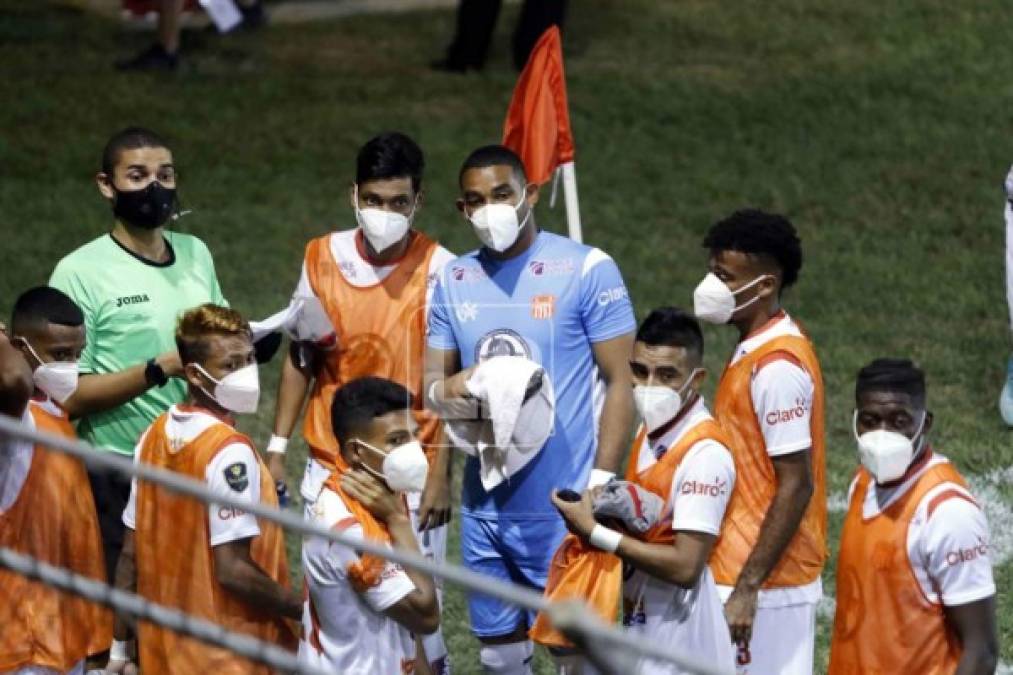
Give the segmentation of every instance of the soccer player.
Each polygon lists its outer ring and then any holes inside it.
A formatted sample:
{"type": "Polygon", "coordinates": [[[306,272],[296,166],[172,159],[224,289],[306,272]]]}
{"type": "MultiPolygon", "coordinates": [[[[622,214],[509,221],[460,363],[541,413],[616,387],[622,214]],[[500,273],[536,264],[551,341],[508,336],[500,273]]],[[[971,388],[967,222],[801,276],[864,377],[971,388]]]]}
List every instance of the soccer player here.
{"type": "Polygon", "coordinates": [[[816,606],[822,594],[821,573],[826,557],[826,520],[824,438],[824,390],[820,366],[810,339],[781,306],[783,290],[795,284],[802,262],[801,244],[791,223],[784,216],[744,209],[713,225],[703,243],[710,253],[709,272],[694,292],[694,311],[699,318],[718,324],[732,324],[740,338],[718,384],[713,414],[728,434],[737,472],[736,484],[710,565],[723,597],[732,639],[739,646],[737,661],[741,672],[756,675],[806,675],[812,671],[816,606]]]}
{"type": "MultiPolygon", "coordinates": [[[[116,586],[234,630],[292,649],[296,646],[295,633],[283,618],[298,620],[302,612],[301,598],[290,589],[282,528],[237,508],[202,503],[150,483],[134,481],[122,520],[128,529],[117,571],[116,586]]],[[[236,311],[207,303],[185,313],[180,319],[175,337],[189,388],[188,403],[174,405],[143,433],[134,460],[206,482],[213,492],[277,507],[277,497],[269,475],[250,439],[234,429],[234,414],[256,412],[259,395],[258,371],[248,324],[236,311]]],[[[270,673],[269,668],[256,665],[224,649],[214,647],[143,621],[138,630],[139,667],[145,674],[176,673],[270,673]]],[[[112,670],[126,667],[131,629],[118,617],[110,659],[112,670]]]]}
{"type": "MultiPolygon", "coordinates": [[[[106,579],[98,522],[85,471],[81,461],[19,437],[0,438],[0,546],[104,583],[106,579]]],[[[21,419],[24,427],[74,439],[76,434],[60,404],[75,390],[77,379],[76,363],[85,345],[84,318],[79,308],[64,293],[48,287],[37,287],[23,293],[14,303],[10,339],[0,331],[0,413],[21,419]]],[[[99,606],[5,570],[0,572],[0,672],[18,675],[54,672],[84,674],[86,657],[107,649],[112,629],[112,616],[99,606]]]]}
{"type": "MultiPolygon", "coordinates": [[[[412,635],[433,633],[439,626],[439,607],[434,583],[429,576],[374,556],[309,536],[304,542],[302,558],[308,596],[303,613],[303,635],[299,651],[300,661],[333,673],[414,673],[417,645],[412,635]]],[[[311,509],[313,522],[356,538],[384,542],[390,547],[420,553],[404,499],[404,489],[424,481],[428,464],[418,439],[419,431],[412,410],[411,394],[401,385],[381,378],[367,377],[344,384],[333,396],[332,409],[333,430],[341,450],[334,460],[335,468],[311,509]]]]}
{"type": "MultiPolygon", "coordinates": [[[[699,390],[707,374],[702,364],[703,337],[696,319],[676,308],[667,307],[654,310],[639,327],[630,361],[636,406],[643,423],[633,443],[626,479],[665,499],[661,520],[641,538],[605,528],[594,521],[591,491],[586,491],[582,503],[567,502],[554,495],[553,500],[573,532],[600,548],[614,553],[624,561],[624,626],[650,640],[717,665],[734,666],[735,656],[717,587],[706,564],[719,533],[735,480],[735,470],[727,439],[709,412],[699,390]]],[[[636,669],[640,675],[682,672],[671,666],[644,659],[636,669]]]]}
{"type": "MultiPolygon", "coordinates": [[[[176,320],[181,312],[206,302],[225,304],[210,254],[204,243],[190,235],[164,229],[176,208],[176,175],[171,150],[157,134],[141,128],[128,128],[111,137],[103,150],[101,171],[96,176],[97,189],[111,203],[114,219],[111,231],[72,252],[57,264],[49,284],[69,295],[84,312],[87,343],[79,361],[81,376],[78,389],[63,405],[72,418],[79,419],[78,432],[83,440],[100,448],[130,456],[141,433],[156,417],[184,399],[186,390],[173,338],[176,320]]],[[[89,469],[105,550],[108,575],[112,578],[123,538],[122,513],[130,491],[129,479],[117,473],[89,469]]]]}
{"type": "Polygon", "coordinates": [[[859,371],[855,387],[856,405],[853,424],[861,465],[849,490],[849,504],[843,527],[837,570],[837,601],[829,669],[831,675],[858,673],[911,673],[967,675],[996,672],[998,651],[995,596],[987,519],[958,471],[945,457],[935,453],[929,441],[934,419],[927,407],[924,373],[906,359],[876,359],[859,371]]]}
{"type": "MultiPolygon", "coordinates": [[[[336,333],[334,343],[324,345],[301,342],[294,346],[284,363],[277,398],[274,433],[268,447],[269,466],[276,480],[285,480],[283,454],[309,391],[303,431],[311,453],[299,492],[308,506],[316,500],[339,455],[339,444],[331,429],[331,399],[342,384],[364,376],[386,377],[411,391],[422,428],[419,438],[435,463],[435,447],[442,443],[442,428],[437,418],[421,408],[426,318],[435,278],[453,255],[413,226],[424,199],[422,188],[424,156],[417,144],[403,133],[383,133],[367,142],[358,153],[355,179],[350,190],[350,206],[359,227],[322,236],[309,242],[295,299],[314,298],[320,301],[336,333]]],[[[445,481],[433,481],[422,493],[408,492],[407,499],[424,554],[438,561],[445,560],[450,491],[445,481]]],[[[447,649],[439,632],[424,638],[425,654],[435,674],[448,672],[447,649]]],[[[445,475],[449,469],[446,454],[433,467],[432,473],[445,475]]]]}
{"type": "MultiPolygon", "coordinates": [[[[466,460],[463,488],[461,534],[463,563],[470,569],[541,590],[545,585],[548,565],[567,528],[549,498],[554,488],[584,489],[607,481],[619,467],[632,418],[632,393],[628,363],[636,326],[628,293],[616,264],[602,251],[538,229],[533,215],[539,187],[528,183],[522,161],[505,146],[485,146],[473,152],[464,162],[459,175],[461,194],[458,204],[483,246],[449,264],[440,278],[430,314],[427,361],[429,402],[439,411],[468,397],[465,384],[475,364],[498,354],[520,355],[540,363],[552,381],[556,398],[555,431],[534,459],[508,481],[487,492],[481,485],[477,458],[466,460]]],[[[521,609],[475,593],[468,598],[472,632],[482,641],[481,662],[488,673],[529,673],[532,647],[526,632],[535,618],[521,609]]],[[[431,479],[445,481],[448,475],[438,470],[431,479]]]]}

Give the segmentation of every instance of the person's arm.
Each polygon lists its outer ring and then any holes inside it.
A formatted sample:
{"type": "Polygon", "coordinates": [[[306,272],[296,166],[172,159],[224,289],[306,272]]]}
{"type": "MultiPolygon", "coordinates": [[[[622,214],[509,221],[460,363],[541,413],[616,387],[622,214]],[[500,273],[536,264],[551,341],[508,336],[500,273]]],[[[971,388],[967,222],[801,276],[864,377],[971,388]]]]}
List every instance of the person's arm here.
{"type": "Polygon", "coordinates": [[[19,419],[23,415],[34,389],[33,373],[29,365],[19,350],[12,345],[4,332],[0,332],[0,412],[19,419]]]}
{"type": "MultiPolygon", "coordinates": [[[[73,419],[117,407],[144,393],[154,385],[145,378],[146,363],[142,363],[116,373],[100,374],[81,374],[77,389],[71,397],[61,405],[73,419]]],[[[156,363],[161,366],[167,377],[177,377],[182,375],[182,367],[178,353],[174,350],[162,354],[155,358],[156,363]]]]}
{"type": "Polygon", "coordinates": [[[771,457],[776,481],[775,494],[761,525],[756,544],[747,559],[739,575],[732,593],[725,605],[725,613],[733,641],[740,644],[749,642],[757,605],[758,593],[763,583],[780,560],[797,530],[814,492],[811,448],[803,451],[771,457]]]}
{"type": "Polygon", "coordinates": [[[419,531],[436,528],[448,523],[451,518],[450,486],[451,478],[451,452],[441,423],[434,442],[436,449],[433,463],[428,476],[425,487],[422,493],[418,510],[419,531]]]}
{"type": "MultiPolygon", "coordinates": [[[[361,503],[375,517],[385,522],[390,533],[393,547],[419,554],[419,548],[401,497],[373,476],[363,471],[351,471],[343,475],[341,485],[346,492],[361,503]]],[[[439,627],[439,610],[435,587],[431,577],[410,567],[405,567],[404,571],[415,588],[399,600],[383,610],[384,614],[417,635],[434,633],[439,627]]]]}
{"type": "Polygon", "coordinates": [[[954,675],[977,675],[996,672],[998,662],[998,643],[995,612],[995,595],[963,605],[955,606],[944,606],[944,612],[947,623],[954,629],[961,643],[963,651],[954,675]]]}
{"type": "MultiPolygon", "coordinates": [[[[633,566],[662,581],[685,588],[695,587],[705,567],[716,539],[715,535],[702,532],[678,531],[672,544],[656,544],[644,542],[623,533],[614,554],[633,566]]],[[[570,531],[585,541],[589,540],[596,523],[592,508],[592,490],[585,490],[580,502],[568,502],[559,498],[555,491],[551,496],[552,502],[559,511],[570,531]]]]}
{"type": "Polygon", "coordinates": [[[247,538],[218,545],[213,548],[216,580],[227,590],[240,598],[250,605],[267,609],[273,613],[297,620],[302,617],[302,602],[298,594],[282,586],[265,574],[254,562],[250,555],[251,539],[247,538]]]}
{"type": "Polygon", "coordinates": [[[634,333],[628,333],[614,338],[593,344],[593,352],[596,363],[605,382],[606,392],[599,424],[598,446],[595,461],[594,468],[601,471],[615,474],[621,465],[630,430],[633,420],[633,401],[629,360],[634,341],[634,333]]]}
{"type": "MultiPolygon", "coordinates": [[[[294,430],[314,376],[313,363],[309,363],[304,366],[300,364],[300,351],[305,345],[292,340],[287,356],[284,360],[279,381],[273,432],[273,436],[288,440],[294,430]]],[[[286,473],[283,452],[268,451],[267,456],[267,464],[273,479],[277,481],[286,481],[286,473]]]]}

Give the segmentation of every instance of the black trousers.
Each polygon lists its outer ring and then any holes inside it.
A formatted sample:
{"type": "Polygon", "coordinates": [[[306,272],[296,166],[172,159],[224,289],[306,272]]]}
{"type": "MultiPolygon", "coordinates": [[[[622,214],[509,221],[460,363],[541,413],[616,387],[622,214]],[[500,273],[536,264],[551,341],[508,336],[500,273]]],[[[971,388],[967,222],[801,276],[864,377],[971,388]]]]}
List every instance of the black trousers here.
{"type": "MultiPolygon", "coordinates": [[[[493,32],[501,7],[501,0],[461,0],[458,8],[455,38],[448,50],[447,61],[449,65],[460,68],[483,68],[486,59],[493,32]]],[[[532,48],[544,31],[551,25],[557,25],[562,29],[567,0],[525,0],[513,35],[512,48],[515,67],[519,70],[523,68],[532,48]]]]}
{"type": "Polygon", "coordinates": [[[123,544],[125,529],[122,520],[123,512],[129,499],[131,479],[117,472],[98,469],[89,469],[88,474],[99,523],[108,581],[111,585],[115,583],[115,571],[123,544]]]}

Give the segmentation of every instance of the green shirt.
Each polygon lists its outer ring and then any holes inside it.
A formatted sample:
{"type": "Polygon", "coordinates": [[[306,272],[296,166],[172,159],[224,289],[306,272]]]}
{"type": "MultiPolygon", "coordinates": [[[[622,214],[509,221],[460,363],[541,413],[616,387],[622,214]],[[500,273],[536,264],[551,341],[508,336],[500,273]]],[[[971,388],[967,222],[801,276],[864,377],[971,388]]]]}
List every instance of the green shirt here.
{"type": "MultiPolygon", "coordinates": [[[[216,276],[212,257],[206,245],[194,236],[173,232],[164,232],[170,248],[170,259],[164,263],[152,263],[130,252],[109,235],[102,236],[81,247],[61,260],[54,269],[49,284],[69,295],[81,308],[85,316],[87,344],[79,362],[81,374],[102,374],[122,371],[175,348],[174,336],[177,319],[186,310],[204,303],[226,304],[216,276]]],[[[154,387],[122,406],[83,417],[78,424],[79,436],[91,444],[130,455],[143,431],[162,413],[186,397],[186,385],[182,379],[173,378],[163,387],[154,387]]]]}

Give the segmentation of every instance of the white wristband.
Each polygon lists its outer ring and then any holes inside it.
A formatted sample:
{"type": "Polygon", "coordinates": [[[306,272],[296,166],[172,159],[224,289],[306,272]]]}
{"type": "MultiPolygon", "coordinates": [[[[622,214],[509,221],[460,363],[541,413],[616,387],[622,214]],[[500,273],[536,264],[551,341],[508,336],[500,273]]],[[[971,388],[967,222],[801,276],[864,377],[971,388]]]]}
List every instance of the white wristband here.
{"type": "Polygon", "coordinates": [[[288,438],[272,435],[266,449],[267,453],[285,454],[289,440],[288,438]]]}
{"type": "Polygon", "coordinates": [[[591,472],[587,488],[591,489],[607,483],[615,477],[615,473],[600,469],[594,468],[591,472]]]}
{"type": "Polygon", "coordinates": [[[129,647],[130,641],[120,641],[113,639],[110,649],[109,659],[117,661],[125,661],[129,660],[129,647]]]}
{"type": "Polygon", "coordinates": [[[620,532],[606,527],[600,524],[596,524],[590,534],[588,540],[591,545],[599,549],[613,554],[618,548],[623,536],[620,532]]]}

